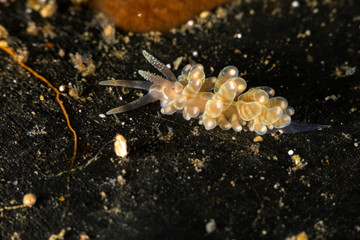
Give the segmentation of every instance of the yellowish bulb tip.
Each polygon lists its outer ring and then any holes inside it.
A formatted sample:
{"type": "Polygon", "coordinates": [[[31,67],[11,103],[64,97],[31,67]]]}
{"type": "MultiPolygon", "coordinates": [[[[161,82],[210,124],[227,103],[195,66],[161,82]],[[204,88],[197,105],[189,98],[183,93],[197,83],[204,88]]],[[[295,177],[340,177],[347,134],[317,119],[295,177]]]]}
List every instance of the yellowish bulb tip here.
{"type": "Polygon", "coordinates": [[[238,85],[237,90],[239,92],[241,92],[245,89],[243,85],[238,85]]]}
{"type": "Polygon", "coordinates": [[[231,74],[232,76],[236,74],[236,70],[235,69],[231,69],[229,72],[230,76],[231,74]]]}
{"type": "Polygon", "coordinates": [[[263,96],[261,96],[258,100],[259,103],[262,104],[265,102],[266,98],[263,96]]]}

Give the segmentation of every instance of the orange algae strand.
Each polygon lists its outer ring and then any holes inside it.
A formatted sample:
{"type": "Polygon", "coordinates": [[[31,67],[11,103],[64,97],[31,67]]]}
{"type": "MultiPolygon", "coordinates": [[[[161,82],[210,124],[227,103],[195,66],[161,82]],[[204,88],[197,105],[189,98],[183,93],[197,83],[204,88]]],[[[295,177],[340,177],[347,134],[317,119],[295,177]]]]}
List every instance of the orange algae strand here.
{"type": "Polygon", "coordinates": [[[66,120],[67,125],[71,132],[72,132],[74,139],[73,155],[70,160],[71,165],[70,168],[74,167],[75,160],[77,153],[77,134],[75,130],[73,128],[70,123],[70,120],[66,110],[61,100],[60,99],[60,91],[51,84],[46,78],[39,74],[34,70],[21,61],[22,59],[10,48],[6,46],[0,46],[0,50],[1,49],[6,52],[13,57],[13,58],[21,67],[25,69],[37,78],[39,79],[49,86],[56,94],[56,99],[61,108],[66,120]]]}
{"type": "Polygon", "coordinates": [[[203,11],[211,9],[223,3],[231,2],[232,0],[170,0],[92,0],[91,3],[95,8],[103,12],[114,22],[116,26],[126,31],[140,32],[155,31],[166,31],[174,27],[181,25],[203,11]]]}

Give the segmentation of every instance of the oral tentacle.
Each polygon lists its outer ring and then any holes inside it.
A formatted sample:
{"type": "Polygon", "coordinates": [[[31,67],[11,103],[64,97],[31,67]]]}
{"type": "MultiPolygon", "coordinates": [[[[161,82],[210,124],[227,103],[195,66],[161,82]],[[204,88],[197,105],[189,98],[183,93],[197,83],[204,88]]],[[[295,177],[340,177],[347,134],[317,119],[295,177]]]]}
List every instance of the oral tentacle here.
{"type": "Polygon", "coordinates": [[[99,85],[108,86],[118,86],[132,88],[140,89],[149,91],[149,89],[153,84],[154,83],[144,81],[134,80],[105,80],[107,81],[103,81],[99,82],[99,85]]]}
{"type": "Polygon", "coordinates": [[[133,110],[134,109],[144,106],[159,99],[152,95],[152,94],[149,93],[144,96],[134,101],[116,108],[114,108],[110,110],[106,113],[108,115],[121,113],[133,110]]]}

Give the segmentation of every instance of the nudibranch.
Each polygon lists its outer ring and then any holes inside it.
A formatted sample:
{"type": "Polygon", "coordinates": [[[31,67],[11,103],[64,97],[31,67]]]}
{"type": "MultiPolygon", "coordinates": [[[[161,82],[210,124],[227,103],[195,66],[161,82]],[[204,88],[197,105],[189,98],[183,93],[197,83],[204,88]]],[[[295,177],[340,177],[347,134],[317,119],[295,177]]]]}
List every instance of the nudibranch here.
{"type": "Polygon", "coordinates": [[[144,50],[143,54],[147,61],[155,67],[164,77],[159,76],[146,71],[140,70],[137,72],[148,81],[128,80],[110,80],[102,81],[98,84],[109,86],[121,86],[146,90],[149,92],[142,97],[132,102],[113,109],[107,112],[108,115],[121,113],[132,110],[160,99],[161,107],[161,113],[170,115],[176,112],[182,112],[184,118],[187,120],[194,118],[199,118],[199,124],[202,124],[208,130],[215,128],[217,126],[224,130],[232,129],[237,132],[241,132],[245,125],[250,131],[254,131],[259,135],[265,134],[268,130],[284,128],[291,123],[291,117],[294,113],[294,109],[288,105],[288,101],[284,98],[279,96],[274,96],[275,92],[272,88],[265,86],[251,88],[245,92],[247,85],[246,81],[240,77],[238,69],[234,66],[228,66],[222,69],[217,77],[205,77],[204,68],[202,64],[187,64],[182,70],[180,75],[176,78],[172,71],[157,59],[153,56],[144,50]]]}

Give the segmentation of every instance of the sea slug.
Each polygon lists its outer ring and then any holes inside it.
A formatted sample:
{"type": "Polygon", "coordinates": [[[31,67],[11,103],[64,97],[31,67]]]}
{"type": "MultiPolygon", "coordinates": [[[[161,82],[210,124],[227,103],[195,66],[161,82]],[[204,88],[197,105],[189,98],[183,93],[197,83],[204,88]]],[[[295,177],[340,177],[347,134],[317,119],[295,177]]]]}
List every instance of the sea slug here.
{"type": "Polygon", "coordinates": [[[217,77],[205,77],[204,68],[201,64],[186,65],[182,70],[181,75],[176,78],[172,71],[148,52],[143,51],[144,56],[165,78],[143,70],[139,70],[139,74],[148,81],[128,80],[110,80],[102,81],[98,84],[109,86],[120,86],[141,89],[149,91],[146,95],[132,102],[110,110],[106,114],[114,114],[121,113],[135,109],[157,100],[161,101],[161,113],[170,115],[176,112],[182,112],[184,118],[187,120],[194,118],[199,118],[199,124],[202,124],[208,130],[215,128],[217,126],[224,130],[232,129],[237,132],[242,131],[243,127],[247,126],[250,131],[254,131],[259,135],[265,134],[268,130],[284,128],[291,123],[291,117],[294,113],[294,109],[288,105],[288,101],[284,97],[274,96],[275,92],[272,88],[264,86],[252,88],[245,92],[247,85],[246,81],[239,76],[238,69],[234,66],[228,66],[222,69],[217,77]]]}

